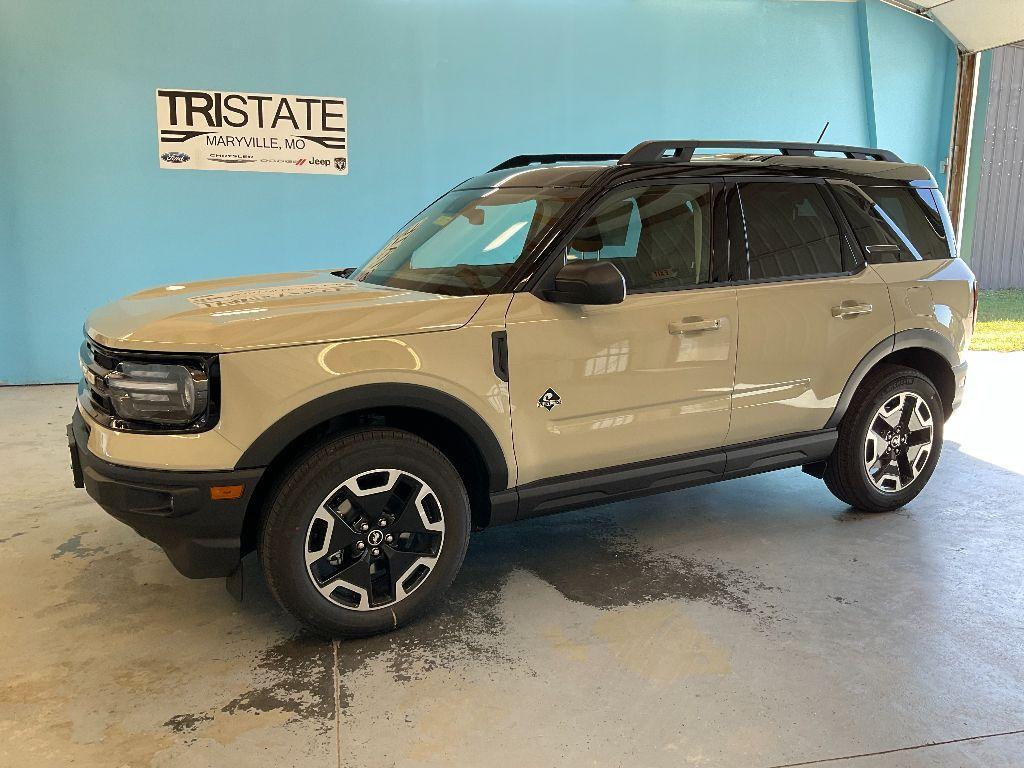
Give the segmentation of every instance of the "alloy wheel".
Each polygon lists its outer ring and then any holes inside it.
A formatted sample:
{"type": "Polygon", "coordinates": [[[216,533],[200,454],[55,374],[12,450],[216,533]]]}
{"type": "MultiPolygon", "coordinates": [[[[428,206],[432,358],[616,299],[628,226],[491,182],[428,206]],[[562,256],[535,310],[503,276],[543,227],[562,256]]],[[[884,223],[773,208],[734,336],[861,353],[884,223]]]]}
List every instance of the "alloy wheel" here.
{"type": "Polygon", "coordinates": [[[445,528],[443,511],[435,493],[425,481],[403,470],[375,469],[351,477],[331,491],[314,513],[305,535],[305,557],[307,572],[315,588],[332,603],[349,610],[366,611],[387,607],[405,598],[424,582],[437,563],[443,545],[445,528]]]}
{"type": "Polygon", "coordinates": [[[869,479],[876,489],[885,493],[896,493],[905,489],[917,479],[927,464],[933,448],[934,436],[932,413],[926,401],[918,394],[911,392],[901,392],[886,400],[873,417],[865,438],[864,455],[864,467],[869,479]]]}

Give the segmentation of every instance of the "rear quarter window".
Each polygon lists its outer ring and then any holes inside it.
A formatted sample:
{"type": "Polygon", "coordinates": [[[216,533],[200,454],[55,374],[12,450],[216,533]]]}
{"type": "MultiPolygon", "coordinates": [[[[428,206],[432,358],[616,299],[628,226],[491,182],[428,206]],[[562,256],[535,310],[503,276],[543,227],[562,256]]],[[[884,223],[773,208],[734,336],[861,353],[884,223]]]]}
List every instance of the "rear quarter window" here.
{"type": "Polygon", "coordinates": [[[950,246],[944,221],[944,205],[933,190],[903,187],[865,187],[864,191],[870,196],[905,237],[911,247],[909,254],[905,248],[902,260],[927,260],[951,258],[953,251],[950,246]]]}
{"type": "Polygon", "coordinates": [[[882,212],[881,208],[860,189],[849,183],[843,182],[832,182],[831,186],[859,245],[865,254],[867,261],[871,264],[892,263],[913,259],[911,247],[906,237],[899,233],[891,219],[882,212]]]}

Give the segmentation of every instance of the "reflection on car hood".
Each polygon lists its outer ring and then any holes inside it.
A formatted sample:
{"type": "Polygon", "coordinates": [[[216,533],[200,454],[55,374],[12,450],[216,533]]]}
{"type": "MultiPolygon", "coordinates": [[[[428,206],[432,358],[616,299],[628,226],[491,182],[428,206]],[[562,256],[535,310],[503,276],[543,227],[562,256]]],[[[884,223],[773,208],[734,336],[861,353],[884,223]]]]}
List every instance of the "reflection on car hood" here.
{"type": "Polygon", "coordinates": [[[484,296],[451,297],[386,287],[339,278],[326,270],[241,277],[158,287],[133,294],[94,311],[86,323],[86,333],[99,344],[117,349],[220,352],[448,330],[464,326],[483,303],[484,296]]]}

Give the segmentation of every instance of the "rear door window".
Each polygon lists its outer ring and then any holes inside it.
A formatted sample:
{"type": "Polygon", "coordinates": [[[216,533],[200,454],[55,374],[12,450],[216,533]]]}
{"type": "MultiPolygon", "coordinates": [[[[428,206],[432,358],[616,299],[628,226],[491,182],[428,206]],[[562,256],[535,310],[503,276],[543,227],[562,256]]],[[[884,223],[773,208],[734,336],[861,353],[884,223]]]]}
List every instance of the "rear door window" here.
{"type": "Polygon", "coordinates": [[[865,191],[879,206],[908,240],[911,246],[910,258],[904,260],[929,260],[951,258],[951,253],[939,204],[932,190],[903,187],[866,187],[865,191]]]}
{"type": "Polygon", "coordinates": [[[741,184],[739,188],[747,237],[747,275],[740,267],[736,279],[762,280],[804,277],[842,273],[844,245],[838,224],[823,196],[818,183],[753,182],[741,184]]]}

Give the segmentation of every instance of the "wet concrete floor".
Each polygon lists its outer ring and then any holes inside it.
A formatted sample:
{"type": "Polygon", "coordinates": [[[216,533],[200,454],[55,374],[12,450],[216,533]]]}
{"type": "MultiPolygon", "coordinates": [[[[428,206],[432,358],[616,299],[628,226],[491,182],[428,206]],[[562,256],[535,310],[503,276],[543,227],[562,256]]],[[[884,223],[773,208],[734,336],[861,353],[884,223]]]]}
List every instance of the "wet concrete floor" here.
{"type": "Polygon", "coordinates": [[[942,461],[928,488],[904,511],[880,516],[855,513],[833,498],[819,481],[791,470],[497,528],[473,537],[466,564],[441,611],[397,633],[364,641],[332,643],[304,633],[270,598],[254,561],[247,562],[244,603],[229,598],[221,581],[189,581],[179,576],[155,547],[106,515],[71,483],[63,431],[73,403],[72,386],[0,388],[0,766],[486,766],[839,766],[853,768],[1024,765],[1024,402],[1024,354],[975,353],[966,403],[948,425],[942,461]]]}

